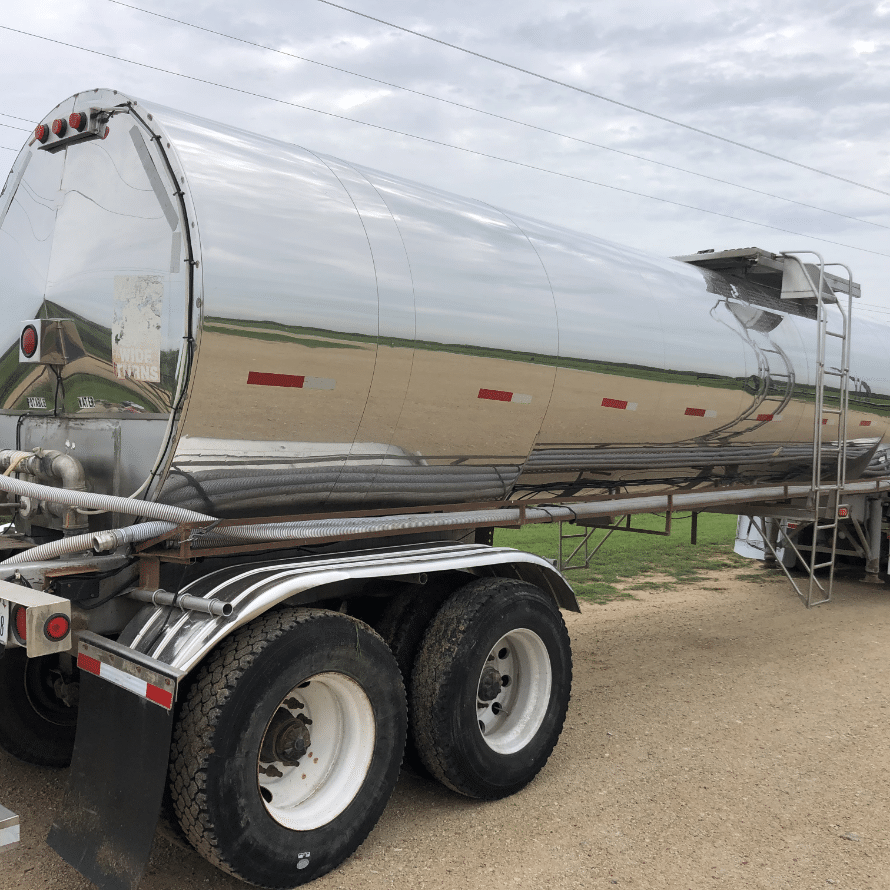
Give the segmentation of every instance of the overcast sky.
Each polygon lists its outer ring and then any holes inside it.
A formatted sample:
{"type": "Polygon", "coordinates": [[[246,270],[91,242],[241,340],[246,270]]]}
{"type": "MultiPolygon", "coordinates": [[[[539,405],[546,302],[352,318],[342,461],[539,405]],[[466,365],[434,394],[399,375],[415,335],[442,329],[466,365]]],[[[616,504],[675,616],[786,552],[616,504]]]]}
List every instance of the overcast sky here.
{"type": "MultiPolygon", "coordinates": [[[[754,245],[773,251],[813,248],[832,261],[848,263],[863,287],[863,303],[883,309],[879,317],[890,322],[890,211],[890,127],[890,0],[836,2],[741,0],[715,2],[530,0],[423,3],[400,0],[342,0],[345,6],[867,186],[875,191],[802,169],[466,54],[313,0],[213,1],[133,0],[136,7],[562,134],[554,135],[195,29],[107,0],[47,0],[30,4],[4,2],[0,31],[0,146],[17,150],[27,137],[22,131],[75,91],[103,86],[242,127],[665,256],[754,245]],[[573,176],[741,218],[742,222],[447,148],[282,103],[301,105],[573,176]],[[269,97],[261,98],[76,49],[81,47],[269,97]],[[756,193],[752,189],[822,208],[830,213],[756,193]],[[70,48],[16,32],[9,28],[74,45],[70,48]],[[724,185],[695,173],[745,186],[724,185]]],[[[9,168],[16,152],[0,150],[0,167],[9,168]]]]}

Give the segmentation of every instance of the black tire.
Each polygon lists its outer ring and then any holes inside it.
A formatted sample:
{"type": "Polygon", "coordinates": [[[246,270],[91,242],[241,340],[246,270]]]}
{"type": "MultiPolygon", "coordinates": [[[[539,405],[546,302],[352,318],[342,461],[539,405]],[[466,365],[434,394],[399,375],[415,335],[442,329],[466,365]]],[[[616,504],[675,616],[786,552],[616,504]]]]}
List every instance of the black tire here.
{"type": "Polygon", "coordinates": [[[191,844],[214,865],[248,883],[270,888],[288,888],[311,881],[336,867],[358,847],[378,821],[395,786],[399,773],[406,732],[406,705],[404,691],[395,660],[383,640],[366,625],[346,615],[321,610],[288,608],[265,615],[227,639],[201,668],[189,692],[175,728],[171,753],[170,792],[176,817],[191,844]]]}
{"type": "Polygon", "coordinates": [[[25,648],[7,648],[0,659],[0,747],[18,759],[35,765],[62,768],[70,765],[74,746],[77,716],[77,669],[70,655],[53,655],[27,659],[25,648]]]}
{"type": "Polygon", "coordinates": [[[562,730],[571,690],[572,667],[569,637],[558,609],[544,591],[524,582],[492,578],[475,581],[456,592],[439,611],[429,627],[416,662],[412,680],[411,708],[413,729],[420,756],[430,773],[454,791],[480,799],[498,799],[519,791],[535,777],[547,761],[562,730]]]}
{"type": "Polygon", "coordinates": [[[393,652],[405,683],[409,703],[408,720],[408,734],[402,766],[420,777],[433,778],[424,765],[419,753],[414,735],[410,704],[411,698],[411,680],[415,663],[425,633],[431,621],[456,586],[451,579],[445,578],[423,586],[413,585],[404,585],[408,589],[391,599],[375,628],[393,652]]]}

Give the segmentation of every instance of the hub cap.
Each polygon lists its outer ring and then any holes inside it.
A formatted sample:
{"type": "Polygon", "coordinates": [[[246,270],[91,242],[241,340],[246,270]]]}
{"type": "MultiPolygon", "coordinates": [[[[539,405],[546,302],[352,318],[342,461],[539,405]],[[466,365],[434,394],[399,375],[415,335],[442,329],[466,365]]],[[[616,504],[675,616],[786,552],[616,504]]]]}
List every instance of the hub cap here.
{"type": "Polygon", "coordinates": [[[281,702],[266,727],[257,762],[257,782],[265,808],[276,822],[292,830],[306,831],[325,825],[347,808],[363,784],[372,758],[375,739],[374,712],[368,697],[355,681],[339,673],[321,673],[293,688],[281,702]]]}
{"type": "Polygon", "coordinates": [[[531,630],[520,628],[507,633],[491,649],[479,678],[476,703],[478,727],[486,744],[499,754],[512,754],[522,749],[531,741],[543,722],[550,699],[552,680],[552,671],[546,647],[540,637],[531,630]]]}

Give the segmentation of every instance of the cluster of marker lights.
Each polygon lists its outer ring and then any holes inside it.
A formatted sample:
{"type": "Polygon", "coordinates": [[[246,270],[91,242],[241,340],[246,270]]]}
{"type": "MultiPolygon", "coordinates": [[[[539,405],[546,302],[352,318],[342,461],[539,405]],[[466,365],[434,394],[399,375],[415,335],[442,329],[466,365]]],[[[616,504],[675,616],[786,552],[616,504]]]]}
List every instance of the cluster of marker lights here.
{"type": "MultiPolygon", "coordinates": [[[[46,143],[51,133],[59,138],[63,138],[68,133],[69,129],[75,133],[83,132],[89,121],[88,115],[82,112],[73,112],[67,119],[63,118],[55,119],[51,125],[41,124],[36,127],[34,133],[36,139],[42,144],[46,143]]],[[[102,138],[108,135],[107,127],[102,138]]]]}
{"type": "MultiPolygon", "coordinates": [[[[43,633],[47,640],[54,642],[58,642],[66,638],[70,631],[70,621],[68,617],[62,614],[55,614],[46,619],[43,626],[43,633]]],[[[27,607],[18,605],[14,610],[13,620],[12,624],[17,641],[24,646],[27,642],[27,607]]]]}

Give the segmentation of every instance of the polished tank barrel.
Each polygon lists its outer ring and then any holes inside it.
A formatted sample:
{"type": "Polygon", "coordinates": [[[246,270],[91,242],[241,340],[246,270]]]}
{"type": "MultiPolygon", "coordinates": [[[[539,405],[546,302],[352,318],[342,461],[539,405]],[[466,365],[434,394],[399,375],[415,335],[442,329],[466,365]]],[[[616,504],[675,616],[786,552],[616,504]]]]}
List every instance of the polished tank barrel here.
{"type": "MultiPolygon", "coordinates": [[[[638,251],[222,124],[102,89],[74,95],[53,109],[17,157],[0,199],[0,253],[3,311],[10,324],[0,365],[0,448],[50,448],[78,457],[94,491],[142,496],[218,516],[278,515],[587,494],[636,485],[750,484],[808,477],[812,456],[816,334],[815,307],[760,284],[638,251]],[[40,336],[37,358],[25,354],[40,336]]],[[[885,327],[854,323],[849,425],[851,472],[866,473],[890,416],[885,327]]],[[[825,415],[825,437],[837,437],[836,415],[825,415]]]]}

